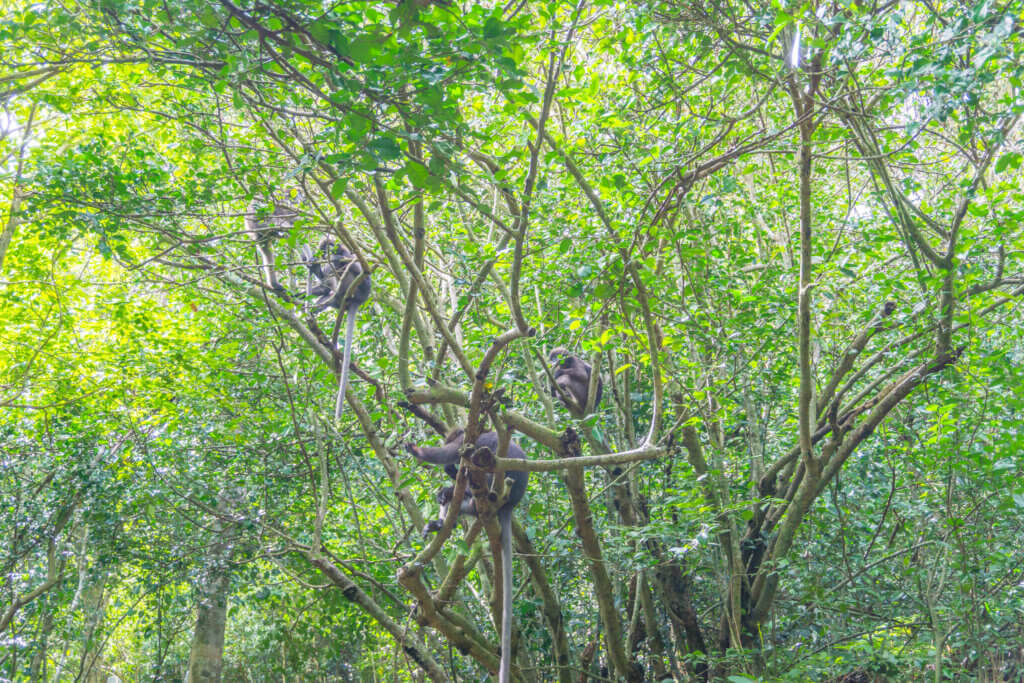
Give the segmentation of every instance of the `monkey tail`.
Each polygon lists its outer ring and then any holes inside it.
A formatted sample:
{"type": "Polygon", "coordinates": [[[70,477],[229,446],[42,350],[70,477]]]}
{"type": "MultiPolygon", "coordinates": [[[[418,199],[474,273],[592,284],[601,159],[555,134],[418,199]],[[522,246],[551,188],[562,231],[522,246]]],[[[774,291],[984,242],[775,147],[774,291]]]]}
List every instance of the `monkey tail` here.
{"type": "Polygon", "coordinates": [[[512,592],[513,588],[512,577],[512,531],[511,527],[512,515],[512,507],[506,507],[498,512],[501,533],[503,597],[502,606],[499,683],[508,683],[510,679],[512,609],[512,592]]]}
{"type": "Polygon", "coordinates": [[[344,342],[342,364],[339,383],[339,388],[336,400],[335,413],[335,421],[339,420],[342,414],[347,387],[351,356],[351,349],[354,332],[357,304],[350,304],[346,311],[346,332],[344,342]]]}

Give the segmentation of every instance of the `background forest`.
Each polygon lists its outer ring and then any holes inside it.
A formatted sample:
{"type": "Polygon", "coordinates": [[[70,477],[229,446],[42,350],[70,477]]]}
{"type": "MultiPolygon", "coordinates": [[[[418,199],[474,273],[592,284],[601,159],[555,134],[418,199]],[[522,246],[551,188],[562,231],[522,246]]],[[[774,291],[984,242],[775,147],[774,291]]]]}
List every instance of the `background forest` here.
{"type": "MultiPolygon", "coordinates": [[[[124,0],[2,1],[0,43],[0,679],[71,681],[484,681],[498,670],[498,526],[491,514],[461,519],[424,538],[445,474],[410,457],[406,445],[440,446],[449,428],[497,432],[501,457],[512,438],[526,452],[531,483],[514,516],[512,681],[1020,681],[1024,675],[1024,338],[1024,173],[1022,0],[588,2],[124,0]],[[342,417],[334,418],[340,359],[336,310],[314,311],[301,251],[327,237],[349,250],[372,279],[372,295],[356,312],[352,370],[342,417]],[[559,346],[596,369],[588,407],[552,395],[550,351],[559,346]],[[279,288],[272,288],[260,252],[268,247],[279,288]]],[[[475,456],[471,478],[455,485],[484,501],[479,476],[496,462],[475,456]]]]}

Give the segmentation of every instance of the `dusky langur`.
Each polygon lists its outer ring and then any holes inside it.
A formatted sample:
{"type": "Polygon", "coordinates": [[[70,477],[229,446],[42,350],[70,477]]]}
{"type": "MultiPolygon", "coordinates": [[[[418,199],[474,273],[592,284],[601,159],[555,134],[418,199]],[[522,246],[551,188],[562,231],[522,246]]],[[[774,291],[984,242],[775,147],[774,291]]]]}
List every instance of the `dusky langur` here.
{"type": "MultiPolygon", "coordinates": [[[[503,589],[499,679],[499,683],[507,683],[509,679],[511,654],[512,566],[512,538],[511,523],[513,510],[525,495],[530,473],[523,470],[508,470],[502,474],[512,481],[506,501],[497,512],[501,534],[501,553],[503,589]]],[[[449,434],[444,445],[440,447],[422,447],[407,443],[405,447],[407,451],[421,461],[437,465],[443,465],[447,474],[454,479],[457,473],[459,458],[464,438],[464,431],[458,428],[449,434]]],[[[437,499],[441,506],[440,519],[430,522],[424,529],[424,534],[441,529],[453,496],[454,486],[445,486],[438,491],[437,499]]],[[[476,449],[486,448],[497,455],[498,449],[498,435],[494,430],[479,435],[475,442],[476,449]]],[[[476,501],[467,490],[460,507],[460,513],[474,516],[478,514],[476,501]]],[[[507,458],[525,460],[525,453],[513,440],[509,445],[507,458]]],[[[493,484],[493,475],[488,475],[488,487],[493,484]]]]}
{"type": "MultiPolygon", "coordinates": [[[[590,365],[578,357],[571,354],[563,347],[557,347],[550,352],[549,360],[552,364],[555,384],[565,390],[574,400],[578,405],[580,411],[585,411],[592,369],[590,365]]],[[[597,410],[602,398],[603,386],[603,381],[598,377],[593,409],[597,410]]],[[[573,410],[572,406],[562,398],[560,393],[556,387],[552,387],[552,395],[559,397],[566,406],[573,410]]]]}
{"type": "MultiPolygon", "coordinates": [[[[422,531],[423,536],[426,537],[431,533],[435,533],[441,530],[444,520],[448,513],[448,509],[454,496],[454,485],[448,485],[439,489],[436,495],[436,499],[439,506],[439,515],[437,519],[431,521],[425,525],[422,531]]],[[[463,503],[472,498],[472,494],[467,490],[464,494],[463,503]]]]}
{"type": "MultiPolygon", "coordinates": [[[[303,246],[303,260],[313,278],[317,280],[315,285],[310,281],[307,285],[307,293],[318,297],[313,306],[314,313],[329,308],[334,308],[347,317],[339,385],[334,414],[336,421],[341,416],[347,387],[355,325],[355,315],[358,307],[367,301],[372,291],[371,279],[355,256],[340,244],[336,244],[329,238],[324,238],[317,247],[318,261],[308,246],[303,246]]],[[[336,325],[334,339],[337,332],[336,325]]]]}
{"type": "Polygon", "coordinates": [[[261,270],[267,286],[277,292],[285,292],[284,288],[278,281],[276,275],[272,245],[275,240],[287,237],[288,233],[293,226],[298,213],[293,207],[274,201],[272,213],[262,218],[257,218],[258,204],[254,199],[250,204],[245,215],[245,231],[255,244],[260,255],[261,261],[261,270]]]}

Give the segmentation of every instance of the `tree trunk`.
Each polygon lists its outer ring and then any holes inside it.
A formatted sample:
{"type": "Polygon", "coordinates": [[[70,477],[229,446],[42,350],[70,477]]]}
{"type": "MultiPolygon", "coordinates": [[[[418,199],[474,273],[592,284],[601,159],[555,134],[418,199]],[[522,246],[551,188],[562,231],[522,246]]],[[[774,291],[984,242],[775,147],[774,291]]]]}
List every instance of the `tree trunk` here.
{"type": "MultiPolygon", "coordinates": [[[[231,574],[230,566],[231,544],[223,539],[213,544],[207,557],[207,565],[197,589],[197,618],[192,640],[188,669],[188,677],[192,683],[220,683],[222,671],[224,639],[231,574]]],[[[215,526],[220,531],[220,523],[215,526]]]]}

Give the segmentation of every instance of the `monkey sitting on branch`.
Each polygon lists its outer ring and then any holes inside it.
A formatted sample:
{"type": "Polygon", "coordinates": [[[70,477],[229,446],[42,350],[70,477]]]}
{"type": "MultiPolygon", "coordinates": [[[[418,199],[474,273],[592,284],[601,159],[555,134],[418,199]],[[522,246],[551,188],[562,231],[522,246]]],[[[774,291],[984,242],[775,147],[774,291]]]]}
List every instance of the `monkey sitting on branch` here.
{"type": "Polygon", "coordinates": [[[272,213],[262,218],[258,218],[259,207],[255,198],[249,205],[244,218],[245,232],[255,244],[260,255],[261,269],[266,286],[278,293],[282,293],[286,290],[279,282],[276,275],[274,258],[272,246],[275,240],[286,238],[298,215],[297,210],[285,204],[274,201],[272,213]]]}
{"type": "MultiPolygon", "coordinates": [[[[582,417],[586,411],[592,368],[589,364],[578,357],[570,354],[568,350],[563,347],[557,347],[550,352],[549,360],[552,364],[554,383],[551,394],[558,397],[569,409],[573,414],[582,417]]],[[[593,408],[595,411],[601,402],[603,391],[603,380],[598,376],[593,408]]]]}
{"type": "MultiPolygon", "coordinates": [[[[521,470],[507,470],[504,475],[511,483],[506,501],[497,512],[501,532],[502,608],[499,683],[507,683],[510,675],[511,640],[512,580],[512,530],[511,523],[513,509],[524,497],[528,483],[529,472],[521,470]]],[[[463,449],[464,430],[456,429],[449,434],[444,445],[440,447],[417,446],[408,442],[404,448],[419,460],[431,464],[444,466],[445,471],[453,480],[457,474],[460,454],[463,449]]],[[[444,486],[437,492],[437,499],[441,506],[440,518],[429,523],[423,528],[424,535],[441,529],[453,498],[454,486],[444,486]]],[[[488,449],[493,455],[498,453],[498,435],[494,430],[478,435],[474,445],[478,449],[488,449]]],[[[474,516],[478,516],[477,503],[467,490],[459,508],[459,513],[474,516]]],[[[510,442],[507,458],[525,460],[525,452],[514,442],[510,442]]],[[[493,486],[494,474],[487,474],[487,487],[493,486]]]]}
{"type": "Polygon", "coordinates": [[[371,279],[357,258],[343,246],[326,237],[317,246],[318,259],[307,245],[303,247],[303,262],[309,272],[306,291],[308,295],[318,296],[312,307],[315,313],[330,308],[339,310],[331,341],[336,344],[342,314],[347,318],[339,385],[335,408],[335,420],[341,417],[348,380],[355,323],[355,315],[358,308],[369,299],[372,289],[371,279]]]}

